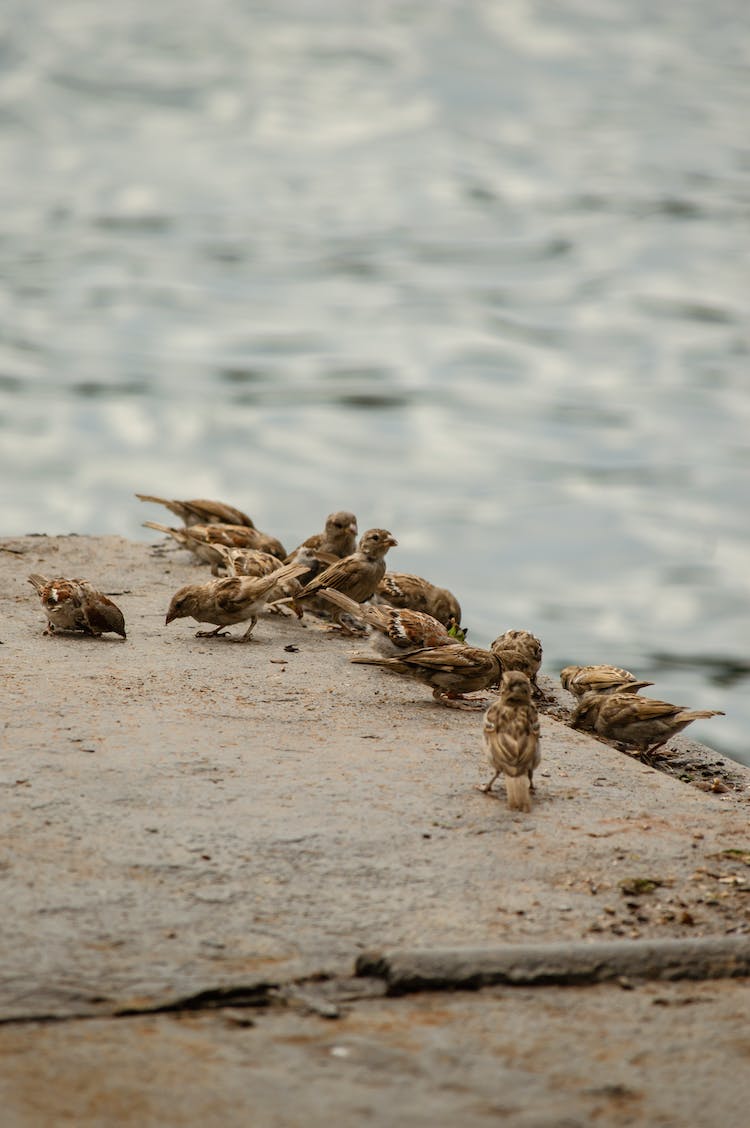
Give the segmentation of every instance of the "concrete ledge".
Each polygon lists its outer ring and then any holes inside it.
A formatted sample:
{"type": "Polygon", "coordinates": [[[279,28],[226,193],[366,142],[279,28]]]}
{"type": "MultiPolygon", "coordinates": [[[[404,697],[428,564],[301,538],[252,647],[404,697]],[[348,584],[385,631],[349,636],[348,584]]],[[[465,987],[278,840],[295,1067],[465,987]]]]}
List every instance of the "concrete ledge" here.
{"type": "Polygon", "coordinates": [[[563,944],[506,945],[492,948],[466,948],[423,950],[396,950],[390,953],[365,953],[356,961],[356,973],[361,976],[378,977],[386,980],[389,996],[426,990],[458,988],[474,989],[495,984],[524,985],[586,985],[626,977],[662,980],[694,979],[699,980],[747,976],[750,972],[750,936],[736,936],[563,944]]]}

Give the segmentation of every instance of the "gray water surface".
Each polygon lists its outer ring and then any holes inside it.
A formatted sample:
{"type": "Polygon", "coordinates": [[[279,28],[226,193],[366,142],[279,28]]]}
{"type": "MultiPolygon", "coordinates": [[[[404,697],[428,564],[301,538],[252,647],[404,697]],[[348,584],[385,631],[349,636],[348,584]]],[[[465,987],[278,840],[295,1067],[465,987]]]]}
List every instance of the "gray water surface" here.
{"type": "Polygon", "coordinates": [[[176,3],[7,0],[0,15],[0,532],[114,532],[151,541],[140,522],[165,516],[133,499],[133,491],[224,498],[291,545],[319,527],[330,509],[353,508],[362,527],[386,525],[400,538],[391,567],[425,574],[460,595],[473,642],[484,643],[512,625],[539,633],[550,673],[568,661],[615,661],[654,679],[656,696],[728,713],[689,732],[750,763],[748,684],[750,618],[748,268],[750,8],[743,2],[621,0],[421,0],[176,3]]]}

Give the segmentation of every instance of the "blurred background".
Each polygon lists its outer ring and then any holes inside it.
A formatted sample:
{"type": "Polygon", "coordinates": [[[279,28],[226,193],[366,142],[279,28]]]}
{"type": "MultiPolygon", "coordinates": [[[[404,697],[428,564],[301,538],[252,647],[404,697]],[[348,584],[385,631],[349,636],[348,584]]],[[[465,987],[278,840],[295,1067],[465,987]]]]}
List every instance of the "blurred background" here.
{"type": "Polygon", "coordinates": [[[459,595],[472,642],[485,644],[507,627],[527,627],[542,637],[549,674],[568,662],[615,661],[655,681],[654,695],[694,707],[726,709],[727,717],[695,724],[688,733],[749,763],[750,429],[748,204],[750,199],[750,8],[744,0],[280,0],[211,0],[210,4],[138,0],[4,0],[0,31],[0,533],[118,533],[148,542],[158,538],[140,522],[170,515],[134,500],[133,491],[226,499],[293,548],[338,507],[356,511],[361,529],[382,524],[400,539],[389,566],[422,574],[459,595]]]}

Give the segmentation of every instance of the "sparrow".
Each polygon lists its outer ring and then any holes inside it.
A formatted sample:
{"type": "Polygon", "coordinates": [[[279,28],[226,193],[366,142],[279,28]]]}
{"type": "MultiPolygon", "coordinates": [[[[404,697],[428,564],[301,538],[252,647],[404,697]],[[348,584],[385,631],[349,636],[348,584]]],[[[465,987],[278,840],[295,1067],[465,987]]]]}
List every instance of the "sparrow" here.
{"type": "Polygon", "coordinates": [[[252,548],[267,552],[282,561],[286,555],[286,550],[276,538],[248,526],[223,524],[192,525],[181,528],[176,528],[149,521],[142,524],[146,527],[168,534],[182,547],[194,553],[202,562],[211,564],[212,575],[218,575],[218,570],[223,562],[221,556],[213,548],[214,544],[220,544],[232,548],[252,548]]]}
{"type": "Polygon", "coordinates": [[[580,699],[588,692],[607,694],[618,692],[637,693],[639,689],[651,686],[651,682],[637,680],[634,674],[624,669],[610,665],[603,664],[586,666],[572,665],[566,666],[560,673],[560,680],[563,688],[580,699]]]}
{"type": "MultiPolygon", "coordinates": [[[[227,575],[248,576],[262,576],[267,575],[281,567],[279,558],[269,553],[256,549],[229,547],[223,544],[215,543],[211,547],[221,558],[221,564],[227,575]]],[[[287,560],[283,563],[289,563],[293,561],[287,560]]]]}
{"type": "Polygon", "coordinates": [[[537,674],[541,666],[542,658],[542,645],[539,639],[527,630],[519,629],[506,631],[492,642],[490,649],[499,659],[504,672],[519,671],[526,675],[536,695],[540,693],[537,681],[537,674]]]}
{"type": "Polygon", "coordinates": [[[451,708],[468,709],[483,707],[484,701],[464,699],[463,694],[484,689],[498,681],[501,673],[500,662],[490,651],[460,643],[451,642],[445,645],[417,650],[399,657],[381,658],[358,656],[352,659],[353,663],[376,665],[390,671],[411,677],[433,687],[433,697],[441,704],[451,708]]]}
{"type": "Polygon", "coordinates": [[[422,577],[406,573],[388,572],[378,585],[374,602],[426,613],[431,615],[447,627],[453,622],[460,625],[461,617],[461,607],[454,595],[446,589],[439,588],[422,577]]]}
{"type": "Polygon", "coordinates": [[[522,671],[510,670],[502,675],[499,698],[492,703],[485,714],[483,732],[484,742],[494,774],[488,783],[478,789],[488,794],[498,776],[504,772],[508,807],[512,810],[531,811],[530,792],[533,788],[533,773],[541,758],[539,740],[540,728],[537,710],[531,699],[531,681],[522,671]]]}
{"type": "Polygon", "coordinates": [[[199,622],[217,624],[214,631],[198,631],[195,637],[222,637],[222,628],[250,620],[247,631],[236,640],[245,643],[251,638],[259,614],[280,582],[304,572],[304,566],[291,564],[280,566],[274,573],[261,577],[230,577],[213,580],[203,584],[186,585],[175,593],[170,603],[164,623],[168,624],[176,618],[190,617],[199,622]]]}
{"type": "Polygon", "coordinates": [[[456,642],[443,625],[429,615],[408,610],[358,603],[342,593],[331,589],[323,589],[321,596],[355,619],[362,621],[373,628],[372,642],[375,649],[384,656],[389,657],[420,649],[442,646],[456,642]]]}
{"type": "Polygon", "coordinates": [[[350,555],[356,551],[357,521],[355,515],[345,510],[330,514],[326,519],[324,531],[310,536],[290,554],[286,558],[285,563],[309,563],[308,581],[312,579],[322,570],[325,565],[350,555]]]}
{"type": "MultiPolygon", "coordinates": [[[[279,569],[279,559],[268,553],[251,549],[229,548],[220,544],[214,544],[211,548],[220,555],[227,576],[265,576],[279,569]]],[[[276,601],[283,600],[293,602],[295,597],[301,590],[303,585],[297,577],[288,577],[279,581],[265,599],[271,612],[288,614],[292,613],[287,606],[278,606],[276,601]]],[[[296,612],[299,619],[302,613],[298,608],[296,612]]]]}
{"type": "Polygon", "coordinates": [[[604,694],[590,691],[582,697],[571,720],[571,726],[592,728],[599,735],[623,744],[635,746],[639,753],[653,753],[694,720],[726,714],[717,710],[690,710],[685,707],[653,699],[641,697],[634,693],[618,693],[604,694]]]}
{"type": "Polygon", "coordinates": [[[31,574],[28,579],[38,593],[48,621],[44,634],[52,634],[58,630],[81,631],[94,637],[100,637],[103,633],[112,632],[126,638],[124,618],[121,611],[113,601],[86,581],[79,579],[55,578],[49,579],[39,574],[31,574]]]}
{"type": "MultiPolygon", "coordinates": [[[[384,558],[389,549],[398,543],[391,533],[383,529],[370,529],[364,533],[355,552],[329,565],[313,579],[306,584],[296,598],[296,603],[310,602],[320,595],[323,589],[330,588],[341,592],[357,603],[370,599],[383,576],[386,568],[384,558]]],[[[354,633],[341,622],[341,612],[338,608],[334,613],[334,619],[346,633],[354,633]]]]}
{"type": "Polygon", "coordinates": [[[136,497],[143,501],[156,503],[166,507],[177,516],[183,519],[186,526],[202,524],[224,524],[244,526],[251,528],[255,527],[253,521],[244,513],[234,507],[218,501],[202,499],[196,499],[180,501],[136,493],[136,497]]]}

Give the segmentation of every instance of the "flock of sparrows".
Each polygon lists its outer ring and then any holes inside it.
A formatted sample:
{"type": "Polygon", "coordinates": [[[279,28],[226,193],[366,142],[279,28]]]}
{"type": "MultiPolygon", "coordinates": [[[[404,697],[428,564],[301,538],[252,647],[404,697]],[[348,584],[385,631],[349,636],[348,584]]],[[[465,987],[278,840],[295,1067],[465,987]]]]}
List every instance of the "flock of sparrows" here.
{"type": "MultiPolygon", "coordinates": [[[[499,686],[499,695],[484,713],[483,739],[494,775],[480,790],[489,793],[499,774],[504,774],[509,808],[528,812],[534,771],[540,761],[538,702],[545,701],[536,681],[543,657],[540,640],[527,630],[507,630],[486,649],[467,644],[461,625],[461,606],[453,594],[416,575],[386,571],[385,556],[398,542],[387,529],[369,528],[357,542],[357,520],[351,512],[331,513],[322,532],[309,537],[288,555],[279,540],[256,529],[251,519],[240,510],[220,502],[199,499],[183,501],[138,494],[138,499],[163,505],[184,522],[179,528],[146,521],[145,526],[165,533],[211,568],[213,580],[184,586],[173,595],[166,614],[166,624],[185,616],[214,629],[198,631],[196,637],[222,637],[227,627],[247,623],[247,629],[235,641],[248,642],[263,609],[292,612],[301,618],[306,610],[330,618],[333,629],[353,637],[370,637],[375,653],[355,656],[352,662],[373,665],[427,684],[440,704],[457,709],[484,709],[487,700],[464,696],[499,686]]],[[[637,695],[651,684],[616,666],[567,666],[560,674],[562,686],[578,699],[570,723],[640,753],[652,753],[695,719],[723,715],[719,710],[692,710],[637,695]]],[[[77,630],[96,637],[110,631],[126,638],[123,614],[112,600],[84,580],[30,575],[29,580],[38,593],[47,618],[46,633],[77,630]]]]}

